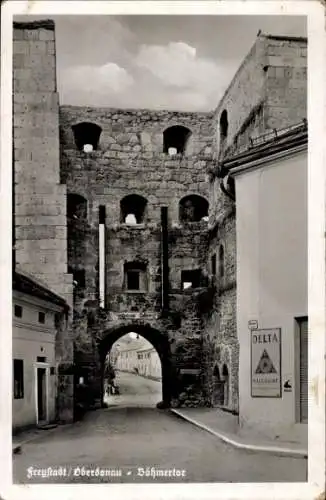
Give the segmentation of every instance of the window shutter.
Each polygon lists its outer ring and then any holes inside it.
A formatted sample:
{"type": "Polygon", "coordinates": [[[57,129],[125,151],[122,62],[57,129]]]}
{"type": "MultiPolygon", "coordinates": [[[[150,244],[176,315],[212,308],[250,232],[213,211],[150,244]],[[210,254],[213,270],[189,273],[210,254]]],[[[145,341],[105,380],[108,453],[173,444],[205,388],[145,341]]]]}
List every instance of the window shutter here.
{"type": "Polygon", "coordinates": [[[306,320],[301,322],[300,327],[300,422],[307,423],[308,421],[308,321],[306,320]]]}

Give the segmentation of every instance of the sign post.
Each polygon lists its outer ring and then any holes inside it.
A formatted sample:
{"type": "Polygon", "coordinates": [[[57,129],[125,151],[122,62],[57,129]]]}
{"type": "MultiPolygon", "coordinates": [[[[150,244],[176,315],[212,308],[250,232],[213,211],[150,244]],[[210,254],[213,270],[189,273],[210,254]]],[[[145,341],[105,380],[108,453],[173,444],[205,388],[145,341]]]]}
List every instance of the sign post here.
{"type": "Polygon", "coordinates": [[[267,329],[251,330],[250,334],[251,336],[251,397],[281,398],[281,329],[277,328],[267,329]]]}

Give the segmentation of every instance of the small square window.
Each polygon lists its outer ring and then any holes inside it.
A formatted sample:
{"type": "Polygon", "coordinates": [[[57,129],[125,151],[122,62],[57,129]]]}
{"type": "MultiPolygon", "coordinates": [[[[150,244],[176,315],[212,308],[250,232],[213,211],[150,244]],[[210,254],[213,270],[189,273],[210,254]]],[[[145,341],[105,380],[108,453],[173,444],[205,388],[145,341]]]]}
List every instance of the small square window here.
{"type": "Polygon", "coordinates": [[[139,271],[132,270],[131,272],[131,270],[127,272],[127,286],[128,290],[139,290],[140,286],[139,271]]]}
{"type": "Polygon", "coordinates": [[[201,271],[202,270],[199,269],[195,270],[185,270],[181,271],[181,281],[182,289],[184,290],[190,288],[195,288],[200,287],[201,283],[201,271]]]}
{"type": "Polygon", "coordinates": [[[14,399],[23,399],[24,397],[24,375],[23,360],[19,359],[14,359],[13,362],[13,382],[14,386],[13,387],[14,399]]]}
{"type": "Polygon", "coordinates": [[[14,308],[14,315],[19,318],[21,318],[23,314],[23,308],[21,306],[17,305],[15,305],[14,308]]]}
{"type": "Polygon", "coordinates": [[[43,362],[45,363],[47,359],[46,357],[42,356],[37,356],[37,362],[43,362]]]}
{"type": "Polygon", "coordinates": [[[44,324],[45,322],[45,313],[43,312],[39,312],[38,315],[38,322],[44,324]]]}

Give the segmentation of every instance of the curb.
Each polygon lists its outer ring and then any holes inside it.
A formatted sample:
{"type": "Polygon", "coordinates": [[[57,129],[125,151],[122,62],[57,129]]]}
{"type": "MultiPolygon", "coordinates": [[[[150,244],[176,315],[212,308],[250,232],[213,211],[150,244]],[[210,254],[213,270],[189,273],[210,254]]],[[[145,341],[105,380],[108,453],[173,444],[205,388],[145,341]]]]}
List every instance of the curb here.
{"type": "Polygon", "coordinates": [[[291,456],[297,458],[308,458],[308,451],[299,449],[284,448],[269,446],[262,446],[244,443],[236,440],[232,437],[219,431],[216,431],[205,425],[185,415],[181,412],[175,409],[170,409],[171,413],[173,413],[179,417],[200,428],[206,431],[225,442],[237,448],[249,450],[249,451],[264,452],[273,454],[291,456]]]}

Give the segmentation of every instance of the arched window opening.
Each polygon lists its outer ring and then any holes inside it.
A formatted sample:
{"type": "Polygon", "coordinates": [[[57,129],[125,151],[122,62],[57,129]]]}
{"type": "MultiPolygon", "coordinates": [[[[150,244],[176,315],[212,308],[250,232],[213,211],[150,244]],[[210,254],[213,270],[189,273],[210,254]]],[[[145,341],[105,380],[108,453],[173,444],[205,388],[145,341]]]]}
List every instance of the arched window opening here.
{"type": "Polygon", "coordinates": [[[83,196],[76,194],[68,194],[67,197],[67,215],[68,219],[83,220],[87,218],[87,201],[83,196]]]}
{"type": "Polygon", "coordinates": [[[147,291],[148,286],[147,279],[147,266],[145,263],[133,261],[134,262],[128,262],[124,264],[124,289],[128,291],[138,291],[143,292],[147,291]]]}
{"type": "Polygon", "coordinates": [[[121,223],[125,223],[130,225],[134,225],[144,223],[146,216],[147,200],[143,197],[139,195],[132,194],[127,196],[121,200],[120,205],[121,219],[121,223]]]}
{"type": "Polygon", "coordinates": [[[206,199],[200,196],[196,195],[189,195],[182,199],[179,204],[179,218],[181,222],[198,222],[202,220],[207,221],[209,205],[206,199]]]}
{"type": "Polygon", "coordinates": [[[101,127],[93,123],[87,122],[83,122],[72,126],[72,131],[73,129],[75,143],[78,150],[86,152],[90,152],[97,149],[98,147],[100,136],[102,131],[101,127]]]}
{"type": "Polygon", "coordinates": [[[227,110],[224,109],[221,114],[220,117],[220,123],[219,121],[220,127],[220,140],[223,141],[225,140],[228,134],[228,115],[227,110]]]}
{"type": "Polygon", "coordinates": [[[229,397],[229,372],[226,364],[224,364],[222,370],[222,374],[224,381],[224,405],[226,406],[228,405],[229,397]]]}
{"type": "Polygon", "coordinates": [[[219,277],[222,278],[224,277],[225,273],[225,264],[224,249],[223,245],[220,245],[219,250],[219,277]]]}
{"type": "Polygon", "coordinates": [[[214,366],[213,375],[217,381],[220,381],[221,380],[220,375],[220,373],[218,365],[217,364],[214,366]]]}
{"type": "Polygon", "coordinates": [[[192,132],[187,128],[183,126],[176,125],[166,129],[163,133],[163,151],[171,156],[178,154],[185,154],[187,144],[192,132]]]}

